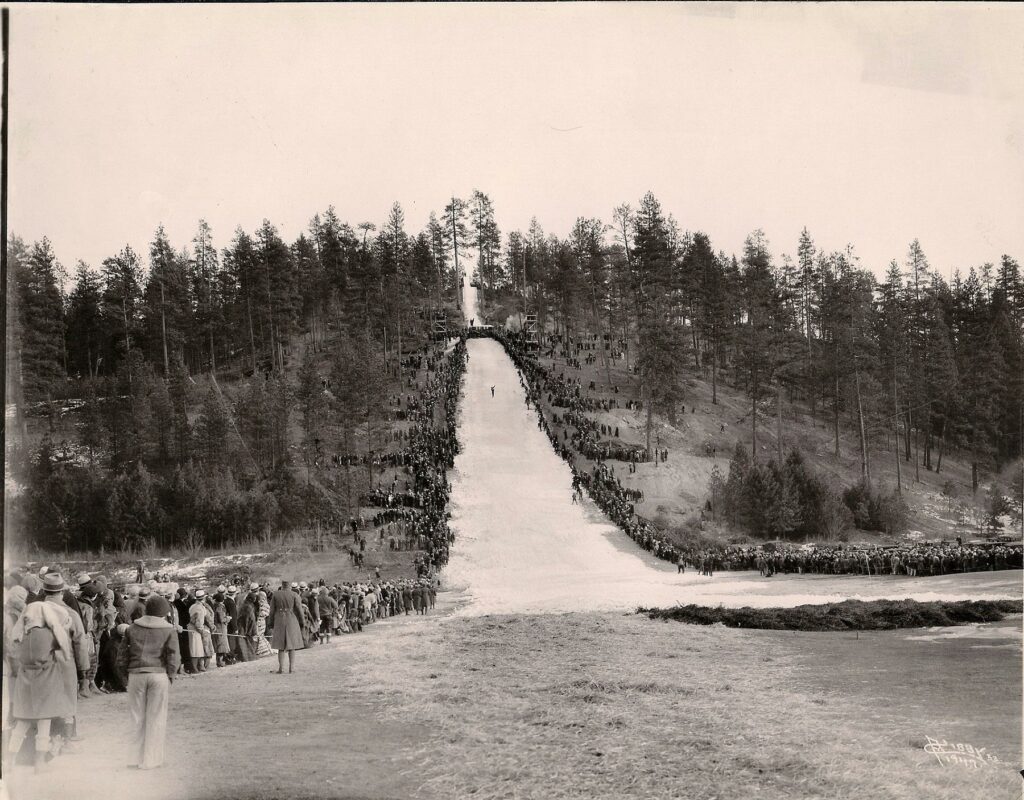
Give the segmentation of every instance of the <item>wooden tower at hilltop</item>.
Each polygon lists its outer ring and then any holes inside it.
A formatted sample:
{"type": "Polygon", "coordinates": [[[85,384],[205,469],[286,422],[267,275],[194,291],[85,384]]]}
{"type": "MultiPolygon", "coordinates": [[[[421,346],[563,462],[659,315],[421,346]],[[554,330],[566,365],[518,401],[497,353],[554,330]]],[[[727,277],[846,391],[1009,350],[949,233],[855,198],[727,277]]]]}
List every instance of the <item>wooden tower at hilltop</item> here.
{"type": "Polygon", "coordinates": [[[540,345],[538,330],[537,314],[532,312],[526,313],[523,325],[523,332],[526,346],[528,350],[538,350],[540,345]]]}
{"type": "Polygon", "coordinates": [[[434,312],[432,323],[432,338],[437,341],[443,341],[448,338],[447,321],[447,316],[445,312],[441,311],[434,312]]]}

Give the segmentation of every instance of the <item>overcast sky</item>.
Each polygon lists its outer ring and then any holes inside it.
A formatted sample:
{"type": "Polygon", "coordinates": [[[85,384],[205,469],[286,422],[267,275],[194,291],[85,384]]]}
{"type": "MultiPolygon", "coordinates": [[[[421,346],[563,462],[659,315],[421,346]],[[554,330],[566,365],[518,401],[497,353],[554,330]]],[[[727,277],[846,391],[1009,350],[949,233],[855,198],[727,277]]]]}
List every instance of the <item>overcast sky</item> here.
{"type": "Polygon", "coordinates": [[[685,230],[706,230],[716,248],[738,252],[747,233],[761,226],[776,254],[793,253],[802,226],[827,250],[853,243],[865,266],[879,273],[918,236],[933,265],[945,274],[1011,253],[1024,260],[1024,14],[1019,6],[522,4],[362,5],[321,6],[14,6],[11,15],[10,229],[29,241],[47,235],[69,270],[80,257],[95,267],[127,243],[143,252],[161,222],[177,248],[188,244],[201,216],[211,223],[218,248],[226,245],[238,224],[251,232],[266,216],[291,241],[317,212],[333,204],[342,220],[382,222],[397,199],[413,233],[452,196],[479,188],[492,196],[503,233],[527,226],[534,215],[548,232],[565,235],[578,215],[611,219],[612,208],[652,190],[685,230]]]}

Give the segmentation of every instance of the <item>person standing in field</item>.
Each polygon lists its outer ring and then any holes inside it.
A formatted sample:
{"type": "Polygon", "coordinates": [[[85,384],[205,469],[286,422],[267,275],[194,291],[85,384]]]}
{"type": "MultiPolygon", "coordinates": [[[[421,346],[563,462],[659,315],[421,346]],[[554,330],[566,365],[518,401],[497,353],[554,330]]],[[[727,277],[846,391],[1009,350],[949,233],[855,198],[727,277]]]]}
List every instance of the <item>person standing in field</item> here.
{"type": "Polygon", "coordinates": [[[128,701],[133,733],[133,744],[128,766],[144,770],[158,768],[163,765],[168,711],[169,690],[180,663],[180,657],[176,629],[166,618],[172,613],[170,603],[160,595],[153,595],[146,601],[146,614],[138,618],[127,630],[118,652],[118,665],[120,672],[128,674],[128,701]]]}
{"type": "Polygon", "coordinates": [[[256,659],[257,637],[257,611],[255,593],[251,590],[239,601],[237,610],[238,616],[236,624],[235,654],[238,661],[245,662],[256,659]]]}
{"type": "Polygon", "coordinates": [[[294,651],[304,647],[302,633],[303,613],[302,604],[299,598],[284,582],[280,589],[273,594],[270,600],[270,615],[273,620],[273,632],[272,647],[278,650],[279,668],[276,674],[283,674],[285,661],[287,656],[289,673],[294,672],[294,651]]]}
{"type": "Polygon", "coordinates": [[[209,662],[209,657],[212,653],[212,645],[208,656],[205,639],[209,636],[207,625],[207,618],[211,611],[205,600],[206,592],[202,589],[198,589],[195,594],[194,601],[189,608],[189,622],[187,627],[189,632],[189,650],[192,662],[193,672],[206,672],[209,662]]]}
{"type": "Polygon", "coordinates": [[[7,748],[12,756],[18,753],[31,727],[35,724],[35,767],[37,772],[44,771],[52,747],[50,735],[52,719],[63,720],[72,718],[75,713],[74,693],[67,690],[67,670],[74,671],[75,659],[69,629],[71,625],[68,612],[54,603],[36,602],[28,604],[13,629],[9,639],[16,647],[17,675],[13,682],[11,717],[15,720],[7,748]]]}
{"type": "Polygon", "coordinates": [[[89,668],[89,653],[85,643],[85,631],[75,598],[67,589],[62,576],[56,572],[49,572],[43,578],[44,602],[54,605],[66,612],[65,627],[72,645],[73,660],[62,663],[65,688],[75,712],[70,718],[65,717],[62,722],[61,732],[62,748],[64,752],[75,752],[79,749],[77,742],[81,740],[77,730],[77,709],[79,692],[83,692],[87,684],[86,675],[89,668]]]}

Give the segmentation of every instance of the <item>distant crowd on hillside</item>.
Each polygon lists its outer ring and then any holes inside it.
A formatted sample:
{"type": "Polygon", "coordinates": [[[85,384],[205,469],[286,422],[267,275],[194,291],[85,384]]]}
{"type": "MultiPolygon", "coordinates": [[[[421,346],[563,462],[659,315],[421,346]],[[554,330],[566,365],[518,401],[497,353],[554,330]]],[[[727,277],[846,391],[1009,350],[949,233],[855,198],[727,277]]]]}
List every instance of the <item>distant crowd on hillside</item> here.
{"type": "Polygon", "coordinates": [[[693,551],[679,555],[695,565],[709,559],[715,569],[738,570],[757,570],[763,575],[798,573],[931,576],[959,573],[1022,568],[1022,547],[1018,545],[964,545],[944,542],[870,548],[866,549],[830,546],[770,550],[756,546],[715,551],[693,551]]]}
{"type": "MultiPolygon", "coordinates": [[[[381,544],[387,539],[389,550],[417,548],[426,550],[426,562],[435,569],[447,563],[449,549],[454,540],[448,521],[447,505],[450,491],[447,470],[453,466],[459,447],[456,435],[456,411],[467,357],[464,339],[458,339],[446,355],[426,358],[428,377],[419,394],[405,399],[406,417],[412,424],[403,437],[406,447],[397,454],[391,454],[389,461],[407,475],[400,483],[397,476],[386,486],[379,485],[361,498],[363,504],[384,509],[373,517],[375,524],[385,526],[378,534],[381,544]]],[[[355,564],[360,567],[367,542],[352,525],[358,548],[353,554],[355,564]]]]}
{"type": "MultiPolygon", "coordinates": [[[[708,576],[717,570],[757,570],[766,577],[778,573],[803,573],[927,576],[964,572],[1022,568],[1022,546],[1005,544],[993,546],[955,543],[925,543],[865,549],[840,546],[791,547],[681,548],[672,543],[649,521],[636,514],[635,504],[643,499],[642,492],[623,486],[599,453],[594,455],[571,449],[565,438],[554,433],[541,405],[541,398],[566,397],[563,378],[553,378],[529,351],[518,334],[492,328],[488,334],[502,343],[518,369],[528,405],[534,406],[538,415],[538,427],[546,433],[554,449],[569,465],[573,474],[574,499],[585,490],[602,511],[641,547],[661,559],[677,565],[677,571],[684,571],[688,566],[708,576]],[[576,453],[598,462],[588,471],[576,467],[576,453]]],[[[562,419],[580,427],[593,422],[583,413],[582,404],[571,409],[562,419]]]]}

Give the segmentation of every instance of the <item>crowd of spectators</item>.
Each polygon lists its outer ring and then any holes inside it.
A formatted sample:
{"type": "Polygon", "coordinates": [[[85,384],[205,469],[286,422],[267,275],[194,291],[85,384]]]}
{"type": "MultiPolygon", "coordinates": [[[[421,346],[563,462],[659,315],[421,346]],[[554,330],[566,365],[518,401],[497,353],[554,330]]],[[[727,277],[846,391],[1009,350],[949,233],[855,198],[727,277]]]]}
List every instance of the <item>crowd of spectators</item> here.
{"type": "MultiPolygon", "coordinates": [[[[580,395],[579,386],[553,375],[534,357],[519,334],[499,329],[483,332],[501,342],[518,369],[528,404],[535,406],[538,416],[538,427],[545,431],[555,450],[572,469],[574,493],[585,490],[597,506],[637,544],[660,559],[676,564],[680,571],[689,566],[709,576],[716,570],[756,570],[768,576],[778,573],[805,573],[928,576],[964,572],[1022,568],[1022,547],[1018,545],[990,545],[951,543],[911,543],[893,547],[809,546],[690,547],[676,545],[650,521],[636,514],[635,503],[643,500],[642,492],[623,486],[605,461],[612,457],[593,445],[594,422],[584,412],[594,404],[580,395]],[[553,422],[569,424],[576,429],[571,437],[559,437],[549,424],[541,400],[546,397],[550,405],[569,407],[565,413],[552,412],[553,422]],[[597,463],[587,471],[577,465],[577,454],[597,463]],[[590,442],[591,447],[578,446],[590,442]]],[[[667,459],[667,450],[658,450],[659,461],[667,459]]]]}
{"type": "MultiPolygon", "coordinates": [[[[155,580],[117,585],[102,574],[78,573],[72,583],[59,566],[46,565],[36,571],[26,566],[7,571],[4,582],[3,715],[8,752],[14,760],[32,760],[39,772],[63,752],[75,752],[86,733],[80,728],[82,702],[98,694],[128,692],[133,717],[146,718],[146,708],[136,709],[136,694],[153,695],[153,675],[166,672],[166,683],[159,687],[166,717],[166,690],[175,677],[202,673],[271,654],[275,628],[271,601],[276,587],[267,582],[247,582],[237,576],[215,587],[189,586],[155,580]],[[162,630],[168,631],[159,649],[137,653],[139,638],[162,630]],[[136,664],[142,656],[153,662],[136,664]],[[136,629],[134,646],[129,628],[136,629]]],[[[435,606],[437,585],[424,560],[417,563],[418,578],[328,584],[324,579],[283,584],[297,595],[301,648],[329,642],[332,636],[359,632],[377,620],[398,615],[426,614],[435,606]]],[[[162,735],[159,748],[148,745],[151,760],[162,761],[162,735]]],[[[145,740],[144,730],[135,734],[145,740]]]]}

